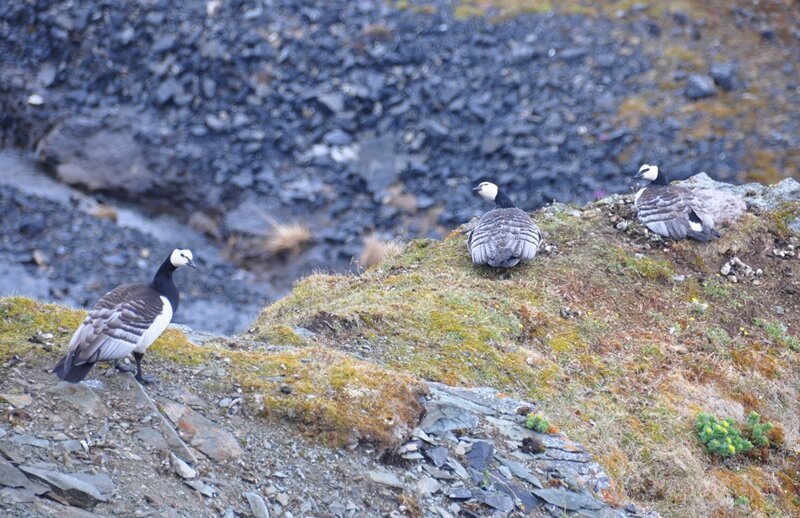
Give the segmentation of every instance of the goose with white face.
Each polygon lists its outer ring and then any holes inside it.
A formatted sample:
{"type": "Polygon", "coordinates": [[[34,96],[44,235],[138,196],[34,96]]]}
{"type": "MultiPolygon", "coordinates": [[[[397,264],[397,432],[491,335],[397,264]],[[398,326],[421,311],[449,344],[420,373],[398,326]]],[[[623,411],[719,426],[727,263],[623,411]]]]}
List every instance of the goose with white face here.
{"type": "Polygon", "coordinates": [[[481,182],[477,187],[473,188],[473,191],[476,192],[485,199],[489,201],[495,201],[499,190],[497,185],[490,182],[481,182]]]}
{"type": "Polygon", "coordinates": [[[173,266],[177,268],[184,266],[188,266],[192,268],[196,268],[191,250],[187,249],[174,249],[170,256],[170,261],[173,266]]]}
{"type": "Polygon", "coordinates": [[[644,179],[650,181],[655,181],[659,174],[659,167],[655,165],[644,164],[640,167],[639,171],[635,177],[637,179],[644,179]]]}

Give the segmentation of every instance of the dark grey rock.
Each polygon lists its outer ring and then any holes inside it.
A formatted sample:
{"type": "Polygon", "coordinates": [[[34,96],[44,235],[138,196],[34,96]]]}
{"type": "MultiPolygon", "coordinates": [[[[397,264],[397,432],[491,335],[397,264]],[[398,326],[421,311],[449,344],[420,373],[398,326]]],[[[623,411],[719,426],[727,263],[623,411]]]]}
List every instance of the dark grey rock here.
{"type": "Polygon", "coordinates": [[[449,451],[447,448],[439,446],[425,450],[425,455],[433,462],[435,466],[439,468],[445,465],[448,459],[449,451]]]}
{"type": "Polygon", "coordinates": [[[27,466],[21,466],[20,469],[30,476],[40,481],[50,487],[52,491],[72,505],[83,508],[91,508],[95,505],[102,502],[106,502],[107,498],[102,495],[97,487],[91,483],[81,479],[71,474],[61,473],[44,469],[27,466]]]}
{"type": "Polygon", "coordinates": [[[717,89],[712,78],[710,76],[694,74],[689,76],[685,92],[686,97],[693,100],[709,97],[713,96],[717,94],[717,89]]]}
{"type": "Polygon", "coordinates": [[[23,434],[15,434],[11,439],[12,442],[23,445],[31,446],[39,448],[49,448],[51,444],[49,440],[39,438],[23,434]]]}
{"type": "Polygon", "coordinates": [[[494,455],[494,447],[493,443],[486,441],[476,441],[472,446],[472,448],[467,452],[466,457],[469,463],[470,467],[480,472],[486,470],[494,455]]]}
{"type": "Polygon", "coordinates": [[[458,488],[454,488],[448,492],[448,498],[456,500],[467,500],[472,498],[472,491],[467,488],[462,487],[458,488]]]}
{"type": "Polygon", "coordinates": [[[597,510],[603,508],[603,503],[587,494],[574,492],[564,488],[547,488],[543,489],[534,489],[533,494],[558,508],[573,511],[577,511],[582,509],[591,510],[597,510]]]}
{"type": "Polygon", "coordinates": [[[343,93],[327,93],[318,95],[316,99],[333,114],[337,114],[343,111],[345,101],[343,93]]]}
{"type": "Polygon", "coordinates": [[[0,485],[8,487],[17,488],[27,487],[30,482],[23,472],[1,456],[0,457],[0,485]]]}
{"type": "Polygon", "coordinates": [[[715,84],[724,90],[729,91],[735,89],[736,75],[736,68],[733,62],[726,62],[722,63],[715,63],[710,66],[710,75],[713,79],[715,84]]]}
{"type": "Polygon", "coordinates": [[[401,166],[401,161],[394,149],[394,139],[391,134],[366,140],[361,143],[359,159],[359,172],[371,192],[375,193],[383,191],[396,182],[401,166]]]}
{"type": "Polygon", "coordinates": [[[492,508],[504,513],[509,513],[513,511],[515,507],[514,501],[507,495],[501,492],[489,491],[478,489],[472,489],[471,492],[474,499],[479,502],[492,508]]]}
{"type": "Polygon", "coordinates": [[[46,163],[54,167],[59,179],[68,184],[82,186],[92,190],[123,191],[138,195],[149,190],[154,184],[154,178],[146,158],[148,152],[134,138],[132,128],[123,124],[119,129],[110,129],[93,118],[77,116],[60,123],[44,137],[38,146],[40,158],[46,163]]]}

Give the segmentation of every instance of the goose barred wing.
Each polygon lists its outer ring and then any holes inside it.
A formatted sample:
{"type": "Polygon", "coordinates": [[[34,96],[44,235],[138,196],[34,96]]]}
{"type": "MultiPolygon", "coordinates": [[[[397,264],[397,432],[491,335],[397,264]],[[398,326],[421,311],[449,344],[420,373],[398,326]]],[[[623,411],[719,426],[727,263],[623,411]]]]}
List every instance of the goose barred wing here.
{"type": "Polygon", "coordinates": [[[527,213],[516,208],[493,209],[482,216],[478,224],[469,237],[468,244],[474,264],[498,264],[511,260],[522,261],[533,259],[538,251],[541,237],[539,229],[527,213]]]}
{"type": "Polygon", "coordinates": [[[684,239],[691,230],[690,223],[690,216],[692,209],[689,204],[690,200],[694,200],[695,204],[699,207],[700,203],[689,190],[674,186],[666,186],[665,188],[647,187],[635,203],[638,219],[650,230],[662,236],[677,239],[684,239]]]}
{"type": "Polygon", "coordinates": [[[153,323],[163,310],[163,302],[157,292],[145,284],[130,284],[120,286],[103,296],[90,311],[87,317],[74,334],[67,351],[73,356],[73,364],[113,360],[123,358],[132,352],[142,341],[153,323]]]}

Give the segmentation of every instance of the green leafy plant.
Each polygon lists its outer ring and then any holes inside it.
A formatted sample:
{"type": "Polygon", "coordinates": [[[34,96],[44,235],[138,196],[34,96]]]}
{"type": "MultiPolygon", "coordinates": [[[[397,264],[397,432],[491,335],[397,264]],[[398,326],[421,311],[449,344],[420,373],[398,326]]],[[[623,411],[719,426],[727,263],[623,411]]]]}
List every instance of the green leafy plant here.
{"type": "Polygon", "coordinates": [[[768,446],[770,445],[768,434],[774,427],[772,423],[770,422],[761,423],[759,414],[753,411],[749,414],[747,424],[751,442],[756,446],[768,446]]]}
{"type": "Polygon", "coordinates": [[[711,414],[701,413],[697,417],[696,426],[696,430],[698,438],[706,447],[709,452],[724,457],[728,457],[749,451],[753,448],[753,444],[742,436],[740,430],[736,427],[733,419],[727,418],[721,421],[711,414]]]}
{"type": "Polygon", "coordinates": [[[549,422],[543,415],[539,414],[530,413],[527,417],[526,422],[526,427],[540,433],[546,433],[550,426],[549,422]]]}
{"type": "Polygon", "coordinates": [[[739,496],[734,500],[734,504],[736,505],[743,506],[747,506],[749,503],[749,498],[745,496],[739,496]]]}

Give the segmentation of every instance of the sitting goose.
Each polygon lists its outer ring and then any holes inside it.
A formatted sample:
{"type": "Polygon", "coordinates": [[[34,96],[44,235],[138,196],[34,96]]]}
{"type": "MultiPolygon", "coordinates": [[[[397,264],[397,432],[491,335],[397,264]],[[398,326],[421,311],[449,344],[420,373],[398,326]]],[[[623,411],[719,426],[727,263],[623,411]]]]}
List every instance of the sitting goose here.
{"type": "Polygon", "coordinates": [[[150,284],[138,283],[121,285],[104,295],[93,307],[84,321],[73,335],[66,355],[53,369],[60,379],[73,383],[82,381],[96,361],[114,361],[118,370],[129,372],[134,369],[119,364],[119,360],[132,353],[136,361],[136,379],[141,383],[151,383],[156,381],[155,377],[143,375],[141,363],[145,351],[166,329],[179,305],[179,291],[173,280],[173,273],[178,267],[185,266],[195,268],[191,250],[176,249],[164,260],[150,284]]]}
{"type": "Polygon", "coordinates": [[[528,214],[515,206],[509,197],[493,183],[484,182],[472,189],[488,201],[494,201],[496,206],[481,217],[477,225],[469,234],[467,243],[474,264],[487,264],[493,267],[509,268],[514,266],[520,262],[533,259],[538,251],[540,240],[540,231],[528,214]]]}
{"type": "Polygon", "coordinates": [[[650,180],[650,184],[636,193],[634,203],[638,218],[649,230],[661,236],[679,240],[687,237],[704,242],[721,236],[714,228],[713,218],[705,209],[699,199],[688,189],[670,184],[659,166],[643,164],[635,178],[650,180]]]}

